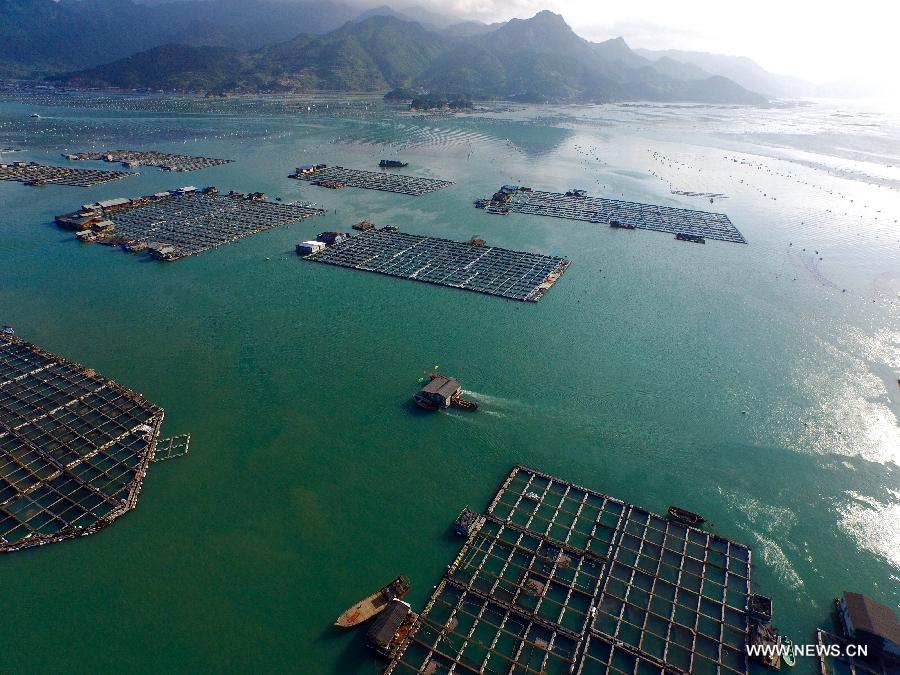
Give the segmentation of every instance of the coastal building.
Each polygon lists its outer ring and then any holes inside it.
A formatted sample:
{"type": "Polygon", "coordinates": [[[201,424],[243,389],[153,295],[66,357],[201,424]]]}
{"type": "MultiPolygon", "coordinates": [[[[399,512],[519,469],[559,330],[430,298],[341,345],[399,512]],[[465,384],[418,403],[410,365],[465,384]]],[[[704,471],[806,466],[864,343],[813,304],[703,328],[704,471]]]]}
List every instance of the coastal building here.
{"type": "Polygon", "coordinates": [[[894,610],[859,593],[845,591],[837,601],[838,612],[843,629],[847,637],[867,646],[877,654],[883,654],[900,657],[900,624],[894,610]]]}

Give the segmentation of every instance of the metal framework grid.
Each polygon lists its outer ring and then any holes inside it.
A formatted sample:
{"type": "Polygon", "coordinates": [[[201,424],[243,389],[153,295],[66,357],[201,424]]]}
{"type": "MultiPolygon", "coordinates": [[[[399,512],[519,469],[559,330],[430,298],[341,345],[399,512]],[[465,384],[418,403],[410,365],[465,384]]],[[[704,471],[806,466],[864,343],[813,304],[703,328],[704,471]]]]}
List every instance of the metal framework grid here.
{"type": "Polygon", "coordinates": [[[404,175],[385,171],[370,171],[344,168],[339,166],[334,166],[321,169],[308,173],[299,173],[289,176],[296,179],[308,181],[315,185],[324,182],[339,182],[348,187],[377,190],[417,196],[436,191],[454,185],[449,181],[404,175]]]}
{"type": "Polygon", "coordinates": [[[176,259],[196,254],[266,230],[296,222],[324,213],[323,210],[294,205],[193,192],[176,195],[144,204],[123,208],[103,214],[115,224],[115,239],[124,243],[153,242],[174,247],[177,251],[167,259],[176,259]]]}
{"type": "Polygon", "coordinates": [[[485,210],[492,213],[502,213],[504,208],[512,212],[570,219],[606,224],[616,221],[623,225],[632,225],[637,228],[665,232],[673,234],[679,233],[701,236],[711,239],[737,243],[748,243],[725,214],[601,198],[566,196],[565,194],[539,191],[521,191],[513,194],[509,203],[487,206],[485,210]]]}
{"type": "Polygon", "coordinates": [[[347,238],[333,246],[306,256],[307,260],[357,269],[493,295],[523,301],[537,301],[556,281],[569,264],[568,260],[557,257],[486,246],[476,246],[469,243],[380,229],[367,231],[347,238]]]}
{"type": "Polygon", "coordinates": [[[747,673],[748,665],[744,647],[749,623],[746,605],[750,589],[751,551],[745,546],[672,521],[625,502],[522,466],[516,466],[501,486],[486,512],[485,524],[470,535],[419,618],[415,629],[384,673],[566,673],[582,675],[605,673],[747,673]]]}
{"type": "Polygon", "coordinates": [[[157,167],[165,171],[186,172],[231,163],[235,160],[220,159],[187,155],[166,153],[154,151],[112,150],[110,151],[94,151],[68,154],[63,155],[69,159],[82,160],[111,161],[129,163],[133,162],[138,164],[157,167]]]}
{"type": "Polygon", "coordinates": [[[37,186],[53,184],[80,187],[91,187],[135,175],[134,173],[118,171],[109,171],[51,166],[32,162],[23,165],[11,164],[5,165],[0,163],[0,180],[18,182],[28,185],[37,186]]]}
{"type": "Polygon", "coordinates": [[[0,552],[7,552],[94,533],[134,507],[146,470],[153,456],[159,428],[164,416],[163,410],[143,398],[90,370],[10,336],[0,336],[0,552]]]}

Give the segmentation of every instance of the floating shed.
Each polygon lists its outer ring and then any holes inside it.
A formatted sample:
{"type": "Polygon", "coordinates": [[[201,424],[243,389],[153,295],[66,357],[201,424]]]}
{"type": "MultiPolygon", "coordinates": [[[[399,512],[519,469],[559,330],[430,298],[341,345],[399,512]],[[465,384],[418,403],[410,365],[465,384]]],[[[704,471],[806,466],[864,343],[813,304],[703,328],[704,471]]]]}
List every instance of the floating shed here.
{"type": "Polygon", "coordinates": [[[296,252],[300,255],[307,255],[321,251],[326,248],[325,242],[313,240],[298,243],[296,246],[296,252]]]}
{"type": "Polygon", "coordinates": [[[0,552],[10,552],[97,532],[135,507],[145,473],[153,457],[164,411],[140,395],[84,367],[10,335],[0,334],[0,552]]]}
{"type": "Polygon", "coordinates": [[[844,591],[836,603],[841,624],[846,636],[860,644],[867,645],[873,655],[885,653],[900,659],[900,622],[894,609],[873,600],[859,593],[844,591]]]}
{"type": "Polygon", "coordinates": [[[369,230],[348,238],[320,252],[306,256],[307,260],[352,268],[467,290],[523,301],[537,301],[554,284],[569,265],[569,261],[563,258],[486,246],[473,246],[469,243],[399,232],[394,227],[369,230]]]}
{"type": "Polygon", "coordinates": [[[478,200],[478,204],[488,212],[502,214],[510,212],[579,220],[630,229],[634,228],[701,237],[737,243],[747,243],[743,236],[725,214],[586,196],[583,190],[570,190],[567,194],[522,189],[515,186],[503,186],[491,200],[478,200]]]}
{"type": "Polygon", "coordinates": [[[312,182],[312,184],[324,187],[351,187],[384,191],[417,196],[439,190],[451,186],[453,182],[378,171],[369,171],[344,168],[339,166],[327,167],[323,165],[309,165],[305,167],[298,167],[297,171],[288,177],[312,182]]]}
{"type": "Polygon", "coordinates": [[[751,550],[742,544],[678,523],[634,505],[518,464],[502,483],[485,512],[483,524],[471,533],[385,672],[385,674],[511,672],[542,674],[647,673],[663,674],[686,673],[743,674],[749,672],[745,646],[750,624],[746,606],[751,584],[751,550]]]}
{"type": "MultiPolygon", "coordinates": [[[[120,198],[98,203],[98,218],[108,219],[114,226],[106,234],[94,236],[91,240],[112,245],[121,245],[133,251],[149,248],[158,259],[173,260],[196,254],[266,230],[296,222],[324,213],[323,210],[235,195],[220,195],[213,191],[198,191],[192,185],[176,191],[133,199],[120,198]]],[[[57,216],[57,222],[63,226],[73,216],[57,216]]]]}
{"type": "Polygon", "coordinates": [[[399,634],[403,630],[404,626],[408,626],[411,612],[410,605],[401,599],[393,598],[388,605],[376,618],[367,632],[367,645],[378,653],[384,656],[391,656],[395,650],[398,643],[399,634]]]}

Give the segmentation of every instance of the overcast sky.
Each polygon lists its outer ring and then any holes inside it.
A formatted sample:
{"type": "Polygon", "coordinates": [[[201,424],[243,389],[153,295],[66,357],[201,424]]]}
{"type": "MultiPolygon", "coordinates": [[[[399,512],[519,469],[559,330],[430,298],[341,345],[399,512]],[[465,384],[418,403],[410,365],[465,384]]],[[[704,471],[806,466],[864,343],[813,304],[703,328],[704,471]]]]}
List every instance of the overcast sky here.
{"type": "Polygon", "coordinates": [[[530,16],[544,8],[561,14],[579,35],[595,41],[621,35],[633,47],[690,49],[748,56],[773,72],[800,76],[818,82],[845,80],[859,73],[869,73],[870,78],[900,79],[897,69],[900,61],[900,4],[895,0],[817,0],[759,0],[738,2],[732,0],[620,0],[613,2],[597,0],[402,0],[395,5],[421,5],[436,11],[452,11],[456,14],[487,22],[530,16]]]}

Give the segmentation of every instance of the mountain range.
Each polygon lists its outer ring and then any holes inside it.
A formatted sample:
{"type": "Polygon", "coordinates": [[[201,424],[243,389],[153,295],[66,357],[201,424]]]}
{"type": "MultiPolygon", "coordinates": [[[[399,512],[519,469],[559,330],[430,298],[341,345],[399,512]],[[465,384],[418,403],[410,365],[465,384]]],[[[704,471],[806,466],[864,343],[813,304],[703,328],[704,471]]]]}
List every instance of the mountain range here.
{"type": "Polygon", "coordinates": [[[766,98],[716,74],[700,78],[676,78],[654,67],[653,62],[633,52],[621,38],[594,44],[576,35],[560,16],[544,10],[530,19],[516,19],[480,30],[439,32],[390,13],[358,17],[323,35],[305,33],[286,41],[249,51],[219,46],[171,44],[159,46],[101,66],[56,76],[52,79],[65,85],[203,91],[274,91],[322,89],[348,91],[375,91],[408,86],[428,92],[463,93],[478,98],[508,98],[535,101],[675,100],[751,104],[765,103],[766,98]]]}
{"type": "Polygon", "coordinates": [[[750,59],[699,52],[633,50],[620,38],[594,44],[576,35],[558,15],[543,11],[534,17],[489,25],[414,6],[398,11],[387,6],[364,9],[354,0],[323,2],[319,0],[0,0],[0,77],[50,77],[68,85],[201,91],[274,91],[320,89],[369,91],[400,87],[425,92],[531,100],[590,101],[633,99],[699,101],[721,103],[759,103],[768,98],[835,94],[834,89],[825,89],[796,78],[771,74],[750,59]]]}

